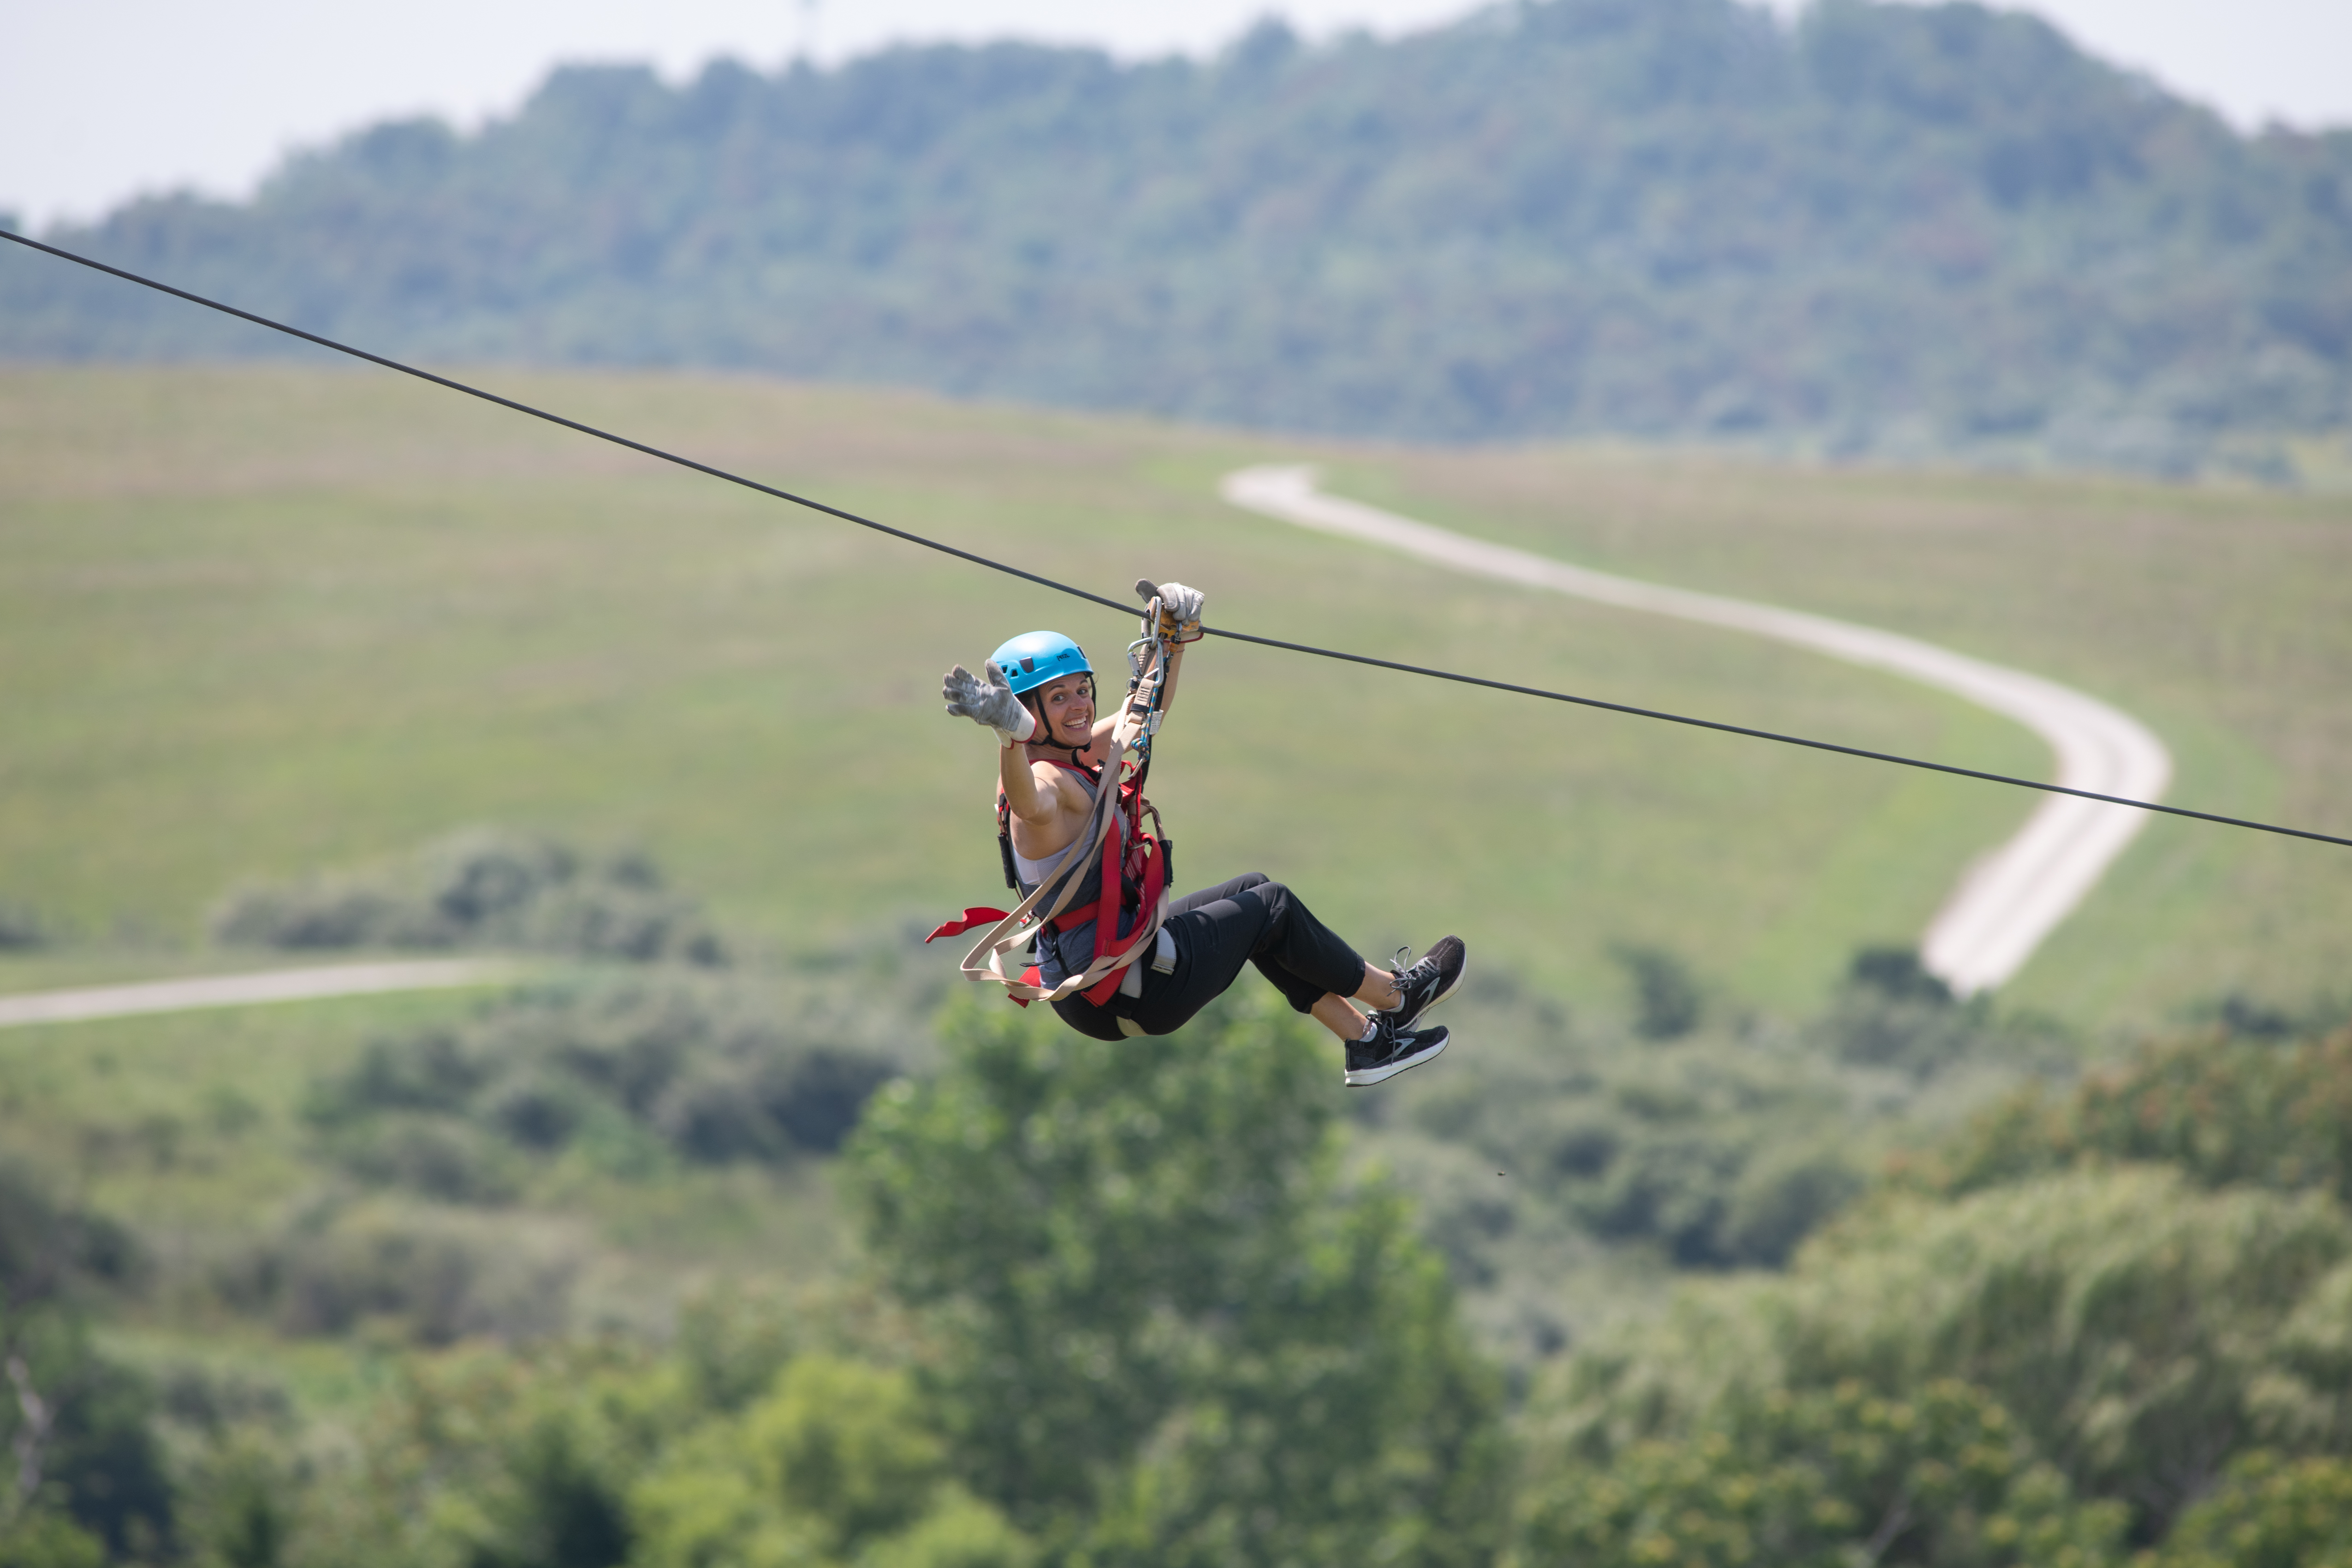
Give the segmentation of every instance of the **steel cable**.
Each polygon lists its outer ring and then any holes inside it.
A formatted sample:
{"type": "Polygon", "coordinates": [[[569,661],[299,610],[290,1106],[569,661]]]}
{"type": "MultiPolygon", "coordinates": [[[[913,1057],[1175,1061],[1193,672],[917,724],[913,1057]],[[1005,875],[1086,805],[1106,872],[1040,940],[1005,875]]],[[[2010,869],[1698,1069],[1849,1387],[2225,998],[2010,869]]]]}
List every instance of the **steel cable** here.
{"type": "MultiPolygon", "coordinates": [[[[681,468],[1129,616],[1139,614],[1137,607],[537,406],[2,228],[0,237],[34,250],[367,363],[546,422],[681,468]]],[[[2352,848],[2350,837],[2132,798],[1760,729],[1303,644],[1204,625],[1202,634],[1286,651],[1930,772],[2352,848]]]]}

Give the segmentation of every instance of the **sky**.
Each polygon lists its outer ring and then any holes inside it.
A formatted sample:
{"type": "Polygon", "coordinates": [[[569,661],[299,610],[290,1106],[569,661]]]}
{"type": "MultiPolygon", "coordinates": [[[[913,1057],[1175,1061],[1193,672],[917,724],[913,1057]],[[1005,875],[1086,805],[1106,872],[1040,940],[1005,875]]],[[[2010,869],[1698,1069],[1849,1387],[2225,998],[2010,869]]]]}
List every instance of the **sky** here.
{"type": "MultiPolygon", "coordinates": [[[[1011,37],[1096,44],[1125,58],[1213,51],[1270,12],[1313,37],[1360,26],[1385,35],[1440,24],[1474,9],[1473,0],[404,0],[399,5],[327,0],[0,0],[0,211],[37,226],[95,216],[136,195],[186,187],[220,196],[243,196],[289,152],[388,117],[431,112],[466,127],[514,109],[552,65],[575,61],[646,61],[678,80],[721,54],[770,68],[804,52],[825,63],[898,41],[1011,37]]],[[[2249,128],[2274,120],[2299,126],[2352,125],[2352,0],[2013,0],[2055,22],[2096,53],[2145,72],[2249,128]]]]}

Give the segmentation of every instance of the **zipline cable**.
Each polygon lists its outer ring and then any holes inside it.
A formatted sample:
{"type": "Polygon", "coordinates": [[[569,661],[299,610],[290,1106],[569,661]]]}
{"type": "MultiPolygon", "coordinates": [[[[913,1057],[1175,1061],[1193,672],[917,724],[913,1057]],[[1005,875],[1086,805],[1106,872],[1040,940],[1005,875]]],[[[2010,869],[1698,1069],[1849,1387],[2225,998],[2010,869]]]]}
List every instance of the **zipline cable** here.
{"type": "MultiPolygon", "coordinates": [[[[1133,606],[583,422],[299,328],[0,227],[0,237],[20,246],[414,378],[790,503],[1129,616],[1139,613],[1133,606]]],[[[1204,626],[1202,634],[1286,651],[1916,769],[2352,848],[2348,837],[2107,794],[1559,691],[1204,626]]]]}
{"type": "Polygon", "coordinates": [[[647,456],[912,543],[1128,614],[1137,614],[1135,607],[841,509],[462,382],[69,251],[0,227],[1,238],[311,343],[647,456]]]}

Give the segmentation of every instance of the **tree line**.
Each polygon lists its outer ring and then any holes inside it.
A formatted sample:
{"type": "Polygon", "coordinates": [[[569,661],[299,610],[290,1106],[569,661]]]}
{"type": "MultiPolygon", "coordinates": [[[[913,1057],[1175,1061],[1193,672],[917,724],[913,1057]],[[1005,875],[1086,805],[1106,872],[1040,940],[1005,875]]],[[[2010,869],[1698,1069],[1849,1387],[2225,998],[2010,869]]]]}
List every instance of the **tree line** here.
{"type": "Polygon", "coordinates": [[[1002,1008],[951,1013],[939,1071],[883,1089],[849,1143],[841,1174],[866,1259],[856,1275],[793,1300],[719,1291],[689,1310],[666,1345],[617,1337],[469,1343],[408,1357],[354,1428],[303,1435],[278,1405],[203,1375],[163,1390],[113,1363],[86,1329],[89,1301],[139,1267],[121,1233],[0,1170],[0,1344],[16,1397],[0,1421],[18,1464],[0,1500],[0,1562],[19,1568],[136,1563],[406,1568],[659,1568],[720,1563],[1024,1568],[1042,1563],[1806,1564],[1885,1563],[2257,1568],[2342,1562],[2352,1548],[2352,1255],[2351,1029],[2266,1036],[2222,1026],[2150,1044],[2068,1090],[2022,1089],[1888,1174],[1782,1269],[1689,1279],[1668,1310],[1594,1332],[1516,1392],[1467,1337],[1445,1269],[1389,1176],[1348,1163],[1318,1043],[1279,1009],[1223,1004],[1163,1049],[1100,1044],[1002,1008]]]}
{"type": "MultiPolygon", "coordinates": [[[[1387,41],[1357,35],[1310,47],[1270,22],[1213,59],[1119,63],[1091,50],[1014,45],[897,48],[824,69],[717,64],[678,87],[632,67],[560,69],[515,114],[467,134],[431,120],[383,123],[288,161],[249,203],[157,196],[51,238],[314,328],[411,355],[609,365],[703,365],[864,380],[1298,430],[1477,440],[1600,433],[1759,441],[1825,451],[2083,461],[2182,472],[2222,462],[2286,478],[2278,433],[2340,427],[2352,418],[2352,132],[2237,133],[2213,115],[2084,54],[2040,20],[1964,3],[1928,7],[1824,0],[1788,24],[1731,0],[1508,0],[1453,26],[1387,41]]],[[[21,357],[190,356],[284,352],[252,331],[16,250],[0,257],[0,353],[21,357]]]]}

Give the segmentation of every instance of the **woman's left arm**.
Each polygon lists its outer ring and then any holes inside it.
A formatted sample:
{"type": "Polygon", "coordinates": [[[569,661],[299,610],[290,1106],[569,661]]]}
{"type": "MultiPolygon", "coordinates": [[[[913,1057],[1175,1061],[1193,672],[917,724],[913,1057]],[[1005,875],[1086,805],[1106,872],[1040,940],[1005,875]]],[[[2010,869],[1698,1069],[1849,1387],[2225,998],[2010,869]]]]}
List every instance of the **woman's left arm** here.
{"type": "Polygon", "coordinates": [[[1162,584],[1153,593],[1160,604],[1159,631],[1171,646],[1165,682],[1160,705],[1163,715],[1171,710],[1186,647],[1202,637],[1201,619],[1205,599],[1203,592],[1172,582],[1162,584]]]}
{"type": "MultiPolygon", "coordinates": [[[[1125,700],[1108,717],[1097,720],[1093,727],[1093,738],[1086,754],[1091,762],[1099,764],[1121,748],[1114,734],[1124,724],[1131,724],[1125,700]]],[[[1171,651],[1166,685],[1161,694],[1160,711],[1164,716],[1172,704],[1178,677],[1181,668],[1184,648],[1178,645],[1171,651]]]]}
{"type": "MultiPolygon", "coordinates": [[[[1094,744],[1087,748],[1087,754],[1099,762],[1112,750],[1118,750],[1110,740],[1110,733],[1127,720],[1127,703],[1120,703],[1118,710],[1105,720],[1094,721],[1094,744]]],[[[1160,711],[1164,716],[1176,703],[1176,679],[1183,670],[1183,644],[1177,644],[1169,652],[1169,683],[1160,693],[1160,711]]],[[[1150,679],[1150,670],[1142,670],[1147,679],[1150,679]]],[[[1152,653],[1152,661],[1160,657],[1152,653]]]]}
{"type": "Polygon", "coordinates": [[[1186,644],[1176,644],[1170,652],[1166,679],[1161,697],[1160,707],[1163,714],[1172,710],[1179,678],[1184,658],[1186,644]]]}

